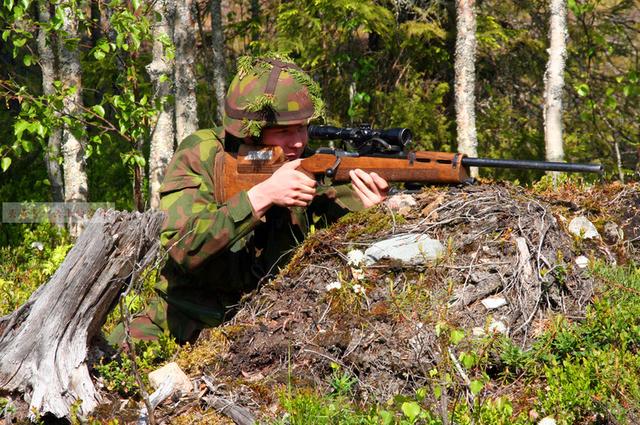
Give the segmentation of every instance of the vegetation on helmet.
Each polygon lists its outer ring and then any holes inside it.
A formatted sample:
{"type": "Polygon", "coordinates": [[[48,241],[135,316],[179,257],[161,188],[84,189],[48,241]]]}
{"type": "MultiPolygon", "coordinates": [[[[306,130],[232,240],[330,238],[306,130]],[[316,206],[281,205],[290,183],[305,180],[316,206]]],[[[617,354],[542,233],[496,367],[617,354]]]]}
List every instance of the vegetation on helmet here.
{"type": "Polygon", "coordinates": [[[259,136],[264,126],[277,125],[294,125],[307,124],[313,120],[324,117],[325,108],[320,87],[309,74],[299,68],[288,56],[278,53],[270,53],[260,57],[245,56],[238,59],[236,76],[230,85],[225,104],[224,128],[227,132],[237,137],[259,136]]]}

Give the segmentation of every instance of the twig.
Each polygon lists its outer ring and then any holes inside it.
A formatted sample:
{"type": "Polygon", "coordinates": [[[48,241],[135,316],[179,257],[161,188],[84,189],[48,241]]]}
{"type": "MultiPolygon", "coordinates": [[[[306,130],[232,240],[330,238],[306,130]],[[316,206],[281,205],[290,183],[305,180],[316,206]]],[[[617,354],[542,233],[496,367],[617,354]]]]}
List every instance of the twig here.
{"type": "Polygon", "coordinates": [[[148,423],[152,425],[156,424],[154,416],[154,408],[149,399],[149,396],[145,389],[140,375],[136,365],[135,344],[130,335],[130,330],[129,326],[130,320],[130,315],[128,309],[125,305],[124,301],[125,295],[128,291],[126,291],[121,296],[119,302],[121,310],[125,334],[125,339],[128,349],[126,350],[129,358],[132,364],[132,370],[141,395],[147,410],[148,418],[148,423]]]}

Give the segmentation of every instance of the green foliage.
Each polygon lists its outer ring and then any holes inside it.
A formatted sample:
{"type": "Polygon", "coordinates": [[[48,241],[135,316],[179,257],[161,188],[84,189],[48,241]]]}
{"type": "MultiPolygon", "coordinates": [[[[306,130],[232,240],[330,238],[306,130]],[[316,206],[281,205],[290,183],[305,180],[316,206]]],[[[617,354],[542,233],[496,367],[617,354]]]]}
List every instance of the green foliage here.
{"type": "MultiPolygon", "coordinates": [[[[162,109],[168,98],[155,98],[145,67],[151,58],[146,47],[151,39],[151,25],[155,17],[151,12],[151,4],[138,2],[129,3],[116,0],[106,5],[103,11],[109,18],[109,35],[95,38],[91,46],[79,42],[62,29],[64,21],[75,20],[81,32],[100,34],[96,24],[73,1],[57,5],[49,23],[38,22],[31,14],[22,13],[20,3],[6,2],[0,12],[0,22],[5,28],[3,36],[12,48],[14,58],[24,55],[24,68],[7,68],[0,73],[0,97],[12,111],[9,123],[14,131],[0,149],[0,168],[5,172],[38,145],[45,151],[49,136],[58,129],[65,127],[80,139],[86,141],[85,158],[97,165],[105,164],[106,170],[115,172],[107,176],[116,181],[109,181],[96,169],[89,168],[89,194],[99,201],[115,201],[120,208],[131,206],[130,195],[123,195],[136,168],[144,170],[151,131],[158,111],[162,109]],[[35,48],[34,41],[21,36],[26,29],[30,37],[38,32],[42,33],[52,48],[58,43],[81,56],[83,87],[65,87],[61,81],[53,81],[53,93],[44,94],[37,71],[28,68],[40,59],[32,55],[35,48]],[[70,114],[64,112],[69,98],[79,90],[85,105],[70,114]],[[114,160],[120,154],[122,161],[119,167],[114,160]],[[124,184],[118,184],[124,174],[124,184]]],[[[173,59],[175,50],[168,37],[160,38],[167,59],[173,59]]]]}
{"type": "Polygon", "coordinates": [[[118,359],[103,363],[94,366],[104,382],[105,386],[108,390],[117,392],[123,396],[132,396],[138,394],[138,386],[135,377],[131,360],[125,355],[118,359]]]}
{"type": "Polygon", "coordinates": [[[358,382],[351,374],[346,371],[342,371],[340,366],[336,363],[332,362],[331,364],[332,372],[333,370],[331,379],[330,384],[333,389],[334,393],[339,396],[345,396],[350,394],[353,386],[358,382]]]}
{"type": "Polygon", "coordinates": [[[36,225],[16,225],[22,226],[20,235],[22,239],[18,246],[0,246],[0,316],[10,313],[25,302],[33,291],[49,279],[64,259],[71,246],[68,236],[64,230],[54,225],[47,223],[36,225]]]}
{"type": "MultiPolygon", "coordinates": [[[[133,364],[129,356],[125,352],[110,360],[101,359],[100,364],[94,366],[104,384],[108,390],[117,392],[121,395],[127,397],[135,396],[139,394],[139,388],[134,373],[133,364]]],[[[144,384],[148,384],[147,374],[156,369],[164,363],[172,359],[178,351],[179,347],[174,338],[167,333],[160,336],[157,341],[137,341],[135,345],[136,352],[135,357],[137,370],[141,377],[144,384]]]]}

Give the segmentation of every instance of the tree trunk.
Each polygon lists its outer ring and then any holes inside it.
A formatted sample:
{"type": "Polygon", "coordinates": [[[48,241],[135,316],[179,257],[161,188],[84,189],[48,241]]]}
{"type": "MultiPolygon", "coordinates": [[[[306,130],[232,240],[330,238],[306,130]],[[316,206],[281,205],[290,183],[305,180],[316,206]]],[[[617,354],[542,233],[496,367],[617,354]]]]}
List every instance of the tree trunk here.
{"type": "MultiPolygon", "coordinates": [[[[73,134],[68,126],[64,126],[62,130],[62,143],[65,202],[75,204],[88,201],[88,183],[85,168],[85,140],[73,134]]],[[[77,47],[69,47],[60,39],[59,46],[59,76],[64,88],[74,87],[75,91],[63,100],[62,114],[73,117],[79,110],[82,105],[82,92],[80,58],[80,53],[77,47]]],[[[78,26],[78,20],[71,5],[57,6],[62,7],[64,17],[61,30],[66,33],[66,39],[79,39],[78,26]]],[[[83,209],[73,204],[71,208],[67,208],[69,231],[74,236],[78,236],[81,230],[81,222],[84,218],[83,209]]]]}
{"type": "MultiPolygon", "coordinates": [[[[176,136],[175,123],[175,103],[166,101],[158,115],[156,123],[151,136],[151,142],[149,158],[149,169],[150,203],[151,208],[159,208],[159,189],[163,179],[165,170],[173,154],[176,136]]],[[[155,12],[160,18],[153,28],[153,60],[146,68],[151,78],[156,94],[156,102],[173,94],[171,78],[174,74],[174,64],[166,56],[163,45],[158,41],[162,35],[167,36],[170,40],[173,39],[173,31],[170,25],[175,16],[174,2],[170,0],[158,0],[153,7],[155,12]],[[161,81],[164,75],[166,80],[161,81]]]]}
{"type": "MultiPolygon", "coordinates": [[[[457,30],[455,56],[455,100],[458,152],[464,153],[472,157],[477,157],[477,138],[475,120],[475,66],[476,44],[476,29],[475,0],[456,0],[456,10],[457,30]]],[[[472,167],[471,172],[472,177],[477,177],[478,173],[477,167],[472,167]]]]}
{"type": "Polygon", "coordinates": [[[624,184],[625,180],[622,163],[622,158],[619,145],[619,142],[614,137],[614,149],[616,160],[616,165],[620,181],[624,184]]]}
{"type": "Polygon", "coordinates": [[[69,417],[71,404],[81,399],[81,414],[88,414],[99,404],[99,395],[94,388],[87,366],[87,344],[99,330],[117,297],[128,282],[135,282],[141,271],[156,258],[159,247],[158,236],[164,215],[160,212],[150,211],[145,214],[98,210],[62,264],[48,283],[38,288],[24,305],[10,315],[0,318],[0,389],[11,392],[19,391],[30,404],[31,415],[51,413],[57,417],[69,417]]]}
{"type": "MultiPolygon", "coordinates": [[[[52,198],[54,202],[64,202],[64,189],[62,171],[58,158],[60,157],[62,134],[61,128],[51,128],[49,137],[45,154],[45,162],[47,170],[48,178],[51,184],[52,198]]],[[[46,31],[41,28],[38,32],[37,41],[37,45],[39,57],[39,62],[42,74],[43,95],[50,95],[54,93],[53,82],[58,78],[55,60],[55,45],[52,39],[47,37],[46,31]]],[[[39,20],[45,27],[50,20],[50,4],[48,0],[41,0],[38,2],[39,20]]]]}
{"type": "Polygon", "coordinates": [[[175,106],[176,128],[176,140],[178,144],[190,134],[196,131],[198,127],[196,92],[196,82],[194,70],[195,56],[194,12],[195,4],[194,0],[182,0],[177,2],[174,25],[174,39],[176,48],[175,75],[175,106]]]}
{"type": "Polygon", "coordinates": [[[214,88],[217,105],[217,119],[220,124],[224,113],[224,101],[226,94],[226,67],[224,53],[224,38],[221,7],[221,0],[212,0],[211,5],[212,45],[213,51],[213,66],[214,88]]]}
{"type": "Polygon", "coordinates": [[[562,121],[562,96],[564,84],[564,71],[567,52],[566,48],[567,32],[567,13],[565,0],[551,0],[549,38],[550,38],[549,57],[544,77],[545,88],[544,99],[545,156],[547,161],[564,161],[564,155],[562,134],[563,130],[562,121]]]}

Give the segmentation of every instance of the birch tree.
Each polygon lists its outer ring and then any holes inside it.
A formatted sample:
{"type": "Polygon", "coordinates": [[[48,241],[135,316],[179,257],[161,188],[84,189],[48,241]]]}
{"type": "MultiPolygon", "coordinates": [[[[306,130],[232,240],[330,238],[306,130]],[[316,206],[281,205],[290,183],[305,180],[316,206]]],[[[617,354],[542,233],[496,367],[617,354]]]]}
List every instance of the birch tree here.
{"type": "Polygon", "coordinates": [[[213,50],[213,68],[214,88],[217,104],[217,119],[221,124],[224,113],[224,101],[226,93],[226,75],[224,51],[224,39],[222,18],[221,5],[221,0],[213,0],[211,4],[212,46],[213,50]]]}
{"type": "Polygon", "coordinates": [[[195,5],[193,0],[179,0],[176,4],[176,10],[173,30],[175,47],[175,116],[176,140],[178,144],[187,136],[197,130],[198,126],[196,92],[196,80],[194,71],[195,53],[195,28],[194,9],[195,5]]]}
{"type": "Polygon", "coordinates": [[[547,161],[564,161],[562,114],[562,96],[564,84],[564,72],[567,53],[566,42],[568,36],[567,29],[567,9],[565,0],[551,0],[550,9],[550,19],[549,34],[550,46],[548,50],[549,56],[544,78],[545,89],[544,96],[544,123],[545,145],[545,156],[547,161]]]}
{"type": "MultiPolygon", "coordinates": [[[[40,25],[37,37],[37,46],[39,57],[39,63],[42,75],[42,89],[45,96],[52,95],[54,92],[53,82],[58,78],[55,61],[55,46],[52,39],[47,34],[46,27],[50,21],[50,5],[49,0],[39,0],[38,5],[39,19],[40,25]]],[[[49,181],[51,185],[52,197],[54,202],[64,202],[64,189],[62,169],[58,160],[61,152],[62,132],[61,128],[52,128],[50,132],[45,153],[45,163],[49,181]]]]}
{"type": "MultiPolygon", "coordinates": [[[[456,0],[456,12],[457,30],[454,67],[455,73],[455,101],[458,151],[477,158],[477,140],[475,120],[475,66],[476,44],[476,27],[475,0],[456,0]]],[[[471,174],[475,178],[478,174],[477,167],[472,167],[471,174]]]]}
{"type": "Polygon", "coordinates": [[[64,201],[70,203],[73,210],[69,209],[69,230],[72,235],[78,236],[80,232],[80,222],[84,217],[74,209],[74,204],[88,201],[88,184],[86,170],[85,152],[86,138],[77,131],[72,131],[73,117],[80,113],[83,107],[80,59],[80,53],[76,44],[80,37],[78,30],[79,19],[75,15],[75,5],[71,1],[70,4],[61,5],[63,18],[61,28],[63,35],[58,46],[59,66],[59,74],[62,87],[68,90],[67,95],[63,98],[62,116],[68,117],[62,130],[61,142],[63,158],[64,190],[64,201]]]}
{"type": "Polygon", "coordinates": [[[151,208],[159,208],[159,189],[164,176],[165,169],[172,155],[176,136],[176,131],[174,118],[175,112],[175,103],[164,101],[174,92],[171,83],[171,78],[174,74],[174,66],[171,56],[167,54],[166,49],[170,44],[173,33],[170,23],[174,18],[176,11],[174,7],[175,3],[171,0],[159,0],[153,4],[154,11],[159,20],[155,24],[152,30],[153,34],[153,46],[152,61],[146,68],[151,78],[154,88],[156,102],[164,102],[164,107],[158,111],[156,123],[151,135],[151,142],[149,158],[149,170],[150,204],[151,208]]]}

